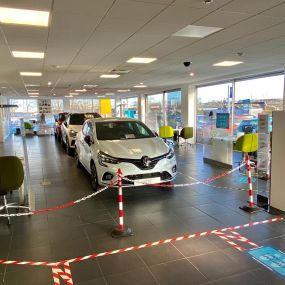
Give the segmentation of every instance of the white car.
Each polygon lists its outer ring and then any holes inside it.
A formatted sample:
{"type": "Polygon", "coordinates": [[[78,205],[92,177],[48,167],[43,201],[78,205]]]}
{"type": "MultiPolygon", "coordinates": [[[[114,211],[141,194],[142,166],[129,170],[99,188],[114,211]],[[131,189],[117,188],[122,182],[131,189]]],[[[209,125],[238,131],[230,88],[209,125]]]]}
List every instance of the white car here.
{"type": "Polygon", "coordinates": [[[77,133],[81,130],[82,126],[87,119],[94,118],[99,118],[102,116],[101,115],[95,112],[96,113],[70,113],[64,122],[62,123],[61,128],[61,144],[66,147],[67,152],[70,156],[74,150],[75,146],[75,142],[77,133]]]}
{"type": "Polygon", "coordinates": [[[154,135],[152,131],[140,121],[126,118],[101,118],[87,120],[84,124],[81,131],[78,133],[75,145],[75,156],[78,168],[82,165],[89,173],[91,177],[91,185],[95,191],[99,185],[103,186],[111,183],[117,181],[117,170],[120,168],[123,174],[123,185],[139,186],[143,183],[148,183],[152,184],[168,182],[174,179],[176,175],[176,160],[173,148],[169,147],[162,139],[154,135]]]}

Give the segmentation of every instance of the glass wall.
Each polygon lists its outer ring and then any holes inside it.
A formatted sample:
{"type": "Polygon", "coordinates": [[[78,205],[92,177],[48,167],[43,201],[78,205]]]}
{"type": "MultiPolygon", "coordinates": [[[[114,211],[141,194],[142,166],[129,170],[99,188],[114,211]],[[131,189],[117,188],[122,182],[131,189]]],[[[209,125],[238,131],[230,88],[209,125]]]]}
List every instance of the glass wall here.
{"type": "Polygon", "coordinates": [[[117,106],[117,114],[119,117],[138,118],[138,97],[132,97],[130,98],[122,98],[117,106]]]}
{"type": "Polygon", "coordinates": [[[182,127],[182,123],[181,106],[181,91],[179,90],[175,90],[177,91],[173,91],[165,92],[165,103],[166,109],[165,107],[166,119],[166,125],[172,126],[172,127],[176,129],[182,127]]]}
{"type": "Polygon", "coordinates": [[[165,121],[164,117],[164,113],[163,94],[161,93],[162,94],[149,95],[147,96],[146,101],[146,125],[151,129],[156,131],[158,130],[160,126],[164,125],[164,121],[165,121]]]}
{"type": "Polygon", "coordinates": [[[51,106],[52,112],[53,114],[57,114],[61,112],[63,112],[63,99],[51,99],[51,106]]]}
{"type": "Polygon", "coordinates": [[[258,118],[258,114],[269,114],[270,129],[271,129],[272,119],[272,111],[277,110],[283,110],[283,99],[284,79],[284,75],[276,75],[274,76],[270,76],[250,79],[235,82],[235,93],[234,116],[234,134],[249,132],[257,132],[258,118]]]}
{"type": "Polygon", "coordinates": [[[70,112],[92,112],[92,99],[71,99],[70,102],[70,112]]]}
{"type": "Polygon", "coordinates": [[[217,114],[228,114],[228,118],[229,124],[227,128],[219,128],[219,132],[226,134],[232,134],[232,126],[231,122],[232,118],[232,83],[231,82],[197,88],[197,113],[196,124],[197,128],[196,130],[197,142],[201,143],[205,140],[214,135],[217,125],[217,114]]]}
{"type": "Polygon", "coordinates": [[[174,129],[182,127],[181,103],[181,90],[174,90],[170,91],[166,91],[160,94],[148,95],[146,98],[146,123],[152,130],[158,131],[159,127],[164,125],[168,125],[173,127],[174,129]]]}

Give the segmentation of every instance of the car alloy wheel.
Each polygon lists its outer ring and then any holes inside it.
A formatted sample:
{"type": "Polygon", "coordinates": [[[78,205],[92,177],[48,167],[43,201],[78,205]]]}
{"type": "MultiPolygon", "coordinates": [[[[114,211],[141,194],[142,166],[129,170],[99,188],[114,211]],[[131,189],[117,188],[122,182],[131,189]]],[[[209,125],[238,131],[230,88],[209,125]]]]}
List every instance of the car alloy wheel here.
{"type": "Polygon", "coordinates": [[[96,168],[94,162],[92,162],[91,165],[91,185],[93,190],[96,191],[97,191],[98,185],[98,178],[96,168]]]}

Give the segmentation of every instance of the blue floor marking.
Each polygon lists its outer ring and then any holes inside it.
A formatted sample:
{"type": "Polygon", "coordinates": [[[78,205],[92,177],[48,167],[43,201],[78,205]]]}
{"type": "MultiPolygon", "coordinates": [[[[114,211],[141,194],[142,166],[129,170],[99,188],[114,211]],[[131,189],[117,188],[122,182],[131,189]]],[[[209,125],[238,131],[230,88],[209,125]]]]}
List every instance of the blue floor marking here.
{"type": "Polygon", "coordinates": [[[276,272],[284,277],[285,277],[285,253],[268,246],[264,247],[250,250],[248,253],[253,257],[259,262],[273,271],[276,272]]]}

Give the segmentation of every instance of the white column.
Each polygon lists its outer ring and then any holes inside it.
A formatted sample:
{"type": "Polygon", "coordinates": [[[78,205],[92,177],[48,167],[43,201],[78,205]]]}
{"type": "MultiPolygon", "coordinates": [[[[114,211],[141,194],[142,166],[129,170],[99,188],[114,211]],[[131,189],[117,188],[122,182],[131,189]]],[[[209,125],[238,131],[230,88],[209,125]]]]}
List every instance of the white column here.
{"type": "Polygon", "coordinates": [[[145,107],[145,95],[138,95],[138,119],[145,123],[145,110],[146,112],[145,107]]]}
{"type": "Polygon", "coordinates": [[[284,76],[283,74],[284,81],[283,96],[283,109],[285,112],[285,67],[284,69],[284,76]]]}
{"type": "Polygon", "coordinates": [[[185,85],[181,87],[182,96],[181,101],[182,121],[182,125],[185,126],[189,126],[194,128],[194,136],[192,142],[193,143],[197,142],[196,141],[196,87],[194,86],[189,85],[185,85]]]}

